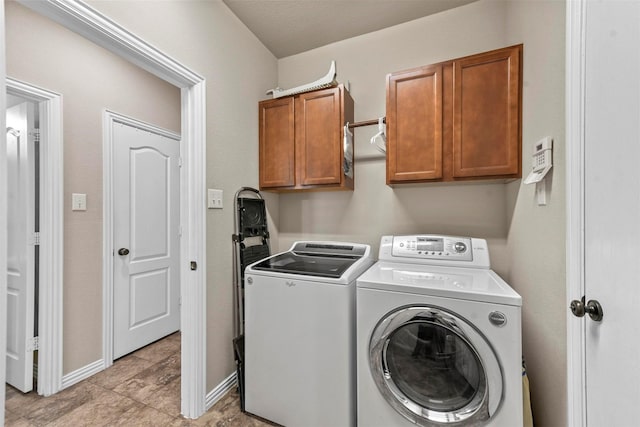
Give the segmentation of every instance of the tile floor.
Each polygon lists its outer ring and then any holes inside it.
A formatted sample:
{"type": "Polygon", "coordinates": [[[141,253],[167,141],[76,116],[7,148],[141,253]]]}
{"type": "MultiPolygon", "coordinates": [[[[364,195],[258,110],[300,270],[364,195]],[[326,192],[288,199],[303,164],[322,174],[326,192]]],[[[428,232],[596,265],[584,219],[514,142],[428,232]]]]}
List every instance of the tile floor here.
{"type": "Polygon", "coordinates": [[[198,420],[188,420],[180,416],[180,334],[176,333],[141,349],[116,361],[110,368],[56,394],[45,398],[33,392],[24,394],[6,385],[5,418],[5,427],[110,426],[148,426],[265,427],[274,425],[241,412],[237,392],[235,388],[226,395],[198,420]]]}

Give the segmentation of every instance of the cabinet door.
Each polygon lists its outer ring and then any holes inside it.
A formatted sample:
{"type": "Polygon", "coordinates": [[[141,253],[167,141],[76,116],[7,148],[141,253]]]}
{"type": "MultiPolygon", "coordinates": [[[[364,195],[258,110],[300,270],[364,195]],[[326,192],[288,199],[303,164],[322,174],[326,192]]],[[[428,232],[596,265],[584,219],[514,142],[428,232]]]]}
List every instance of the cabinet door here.
{"type": "Polygon", "coordinates": [[[388,136],[387,153],[387,183],[438,179],[442,178],[442,65],[434,65],[389,75],[387,79],[387,132],[388,136]]]}
{"type": "Polygon", "coordinates": [[[521,136],[520,123],[520,110],[521,101],[520,84],[521,74],[520,69],[521,45],[469,57],[454,61],[453,166],[453,177],[520,176],[520,140],[521,136]]]}
{"type": "Polygon", "coordinates": [[[259,168],[260,172],[259,181],[260,189],[284,187],[290,187],[295,185],[295,168],[294,101],[292,97],[278,99],[259,102],[259,168]]]}
{"type": "Polygon", "coordinates": [[[342,149],[341,96],[340,87],[301,94],[296,99],[296,140],[299,181],[303,186],[314,185],[340,184],[342,176],[342,149]]]}

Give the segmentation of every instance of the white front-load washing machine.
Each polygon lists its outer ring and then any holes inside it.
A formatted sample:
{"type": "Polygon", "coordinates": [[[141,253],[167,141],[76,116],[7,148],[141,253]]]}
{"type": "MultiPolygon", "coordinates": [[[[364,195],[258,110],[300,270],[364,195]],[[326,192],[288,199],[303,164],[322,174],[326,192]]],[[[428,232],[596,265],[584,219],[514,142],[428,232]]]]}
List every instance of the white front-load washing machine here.
{"type": "Polygon", "coordinates": [[[358,425],[363,427],[446,426],[472,426],[515,427],[522,426],[523,418],[522,391],[521,297],[491,269],[487,244],[481,239],[428,235],[382,236],[378,262],[357,279],[357,407],[358,425]]]}

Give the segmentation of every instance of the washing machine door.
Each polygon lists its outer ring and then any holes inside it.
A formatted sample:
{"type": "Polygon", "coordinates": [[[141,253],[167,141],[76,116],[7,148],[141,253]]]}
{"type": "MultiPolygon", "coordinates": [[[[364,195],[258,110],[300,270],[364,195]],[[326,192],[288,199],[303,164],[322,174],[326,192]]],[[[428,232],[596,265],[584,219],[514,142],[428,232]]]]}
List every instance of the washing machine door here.
{"type": "Polygon", "coordinates": [[[390,313],[378,323],[371,336],[369,350],[370,369],[378,389],[391,406],[406,418],[421,426],[465,426],[484,425],[498,409],[502,400],[503,386],[502,371],[496,355],[488,341],[473,325],[450,311],[437,307],[421,305],[404,307],[390,313]]]}

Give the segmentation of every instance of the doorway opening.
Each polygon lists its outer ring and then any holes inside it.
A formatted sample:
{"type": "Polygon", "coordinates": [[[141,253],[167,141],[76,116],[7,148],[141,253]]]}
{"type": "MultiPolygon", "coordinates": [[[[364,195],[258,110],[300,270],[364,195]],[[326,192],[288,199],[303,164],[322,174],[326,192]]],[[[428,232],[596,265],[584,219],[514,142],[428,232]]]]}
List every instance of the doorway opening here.
{"type": "MultiPolygon", "coordinates": [[[[26,190],[30,196],[15,196],[25,200],[10,216],[21,217],[25,224],[21,238],[23,251],[30,259],[25,264],[26,279],[31,282],[20,300],[14,290],[15,301],[21,300],[20,305],[14,305],[13,312],[9,311],[7,317],[20,324],[12,329],[16,335],[7,344],[7,363],[11,357],[8,347],[20,348],[22,362],[19,375],[22,392],[32,387],[32,377],[37,377],[37,394],[48,396],[60,390],[62,377],[62,298],[63,238],[63,216],[62,212],[63,192],[61,95],[14,79],[6,78],[7,99],[15,109],[24,109],[23,114],[27,117],[22,134],[23,142],[29,142],[26,146],[32,154],[24,157],[23,179],[31,182],[25,190],[16,188],[21,193],[26,190]],[[33,359],[37,360],[37,372],[33,375],[33,359]],[[27,232],[27,221],[31,227],[27,232]],[[26,173],[28,164],[31,172],[26,173]]],[[[7,114],[12,110],[8,107],[7,114]]],[[[8,378],[7,382],[15,381],[8,378]]]]}
{"type": "MultiPolygon", "coordinates": [[[[152,46],[84,3],[58,0],[50,0],[45,2],[24,2],[25,6],[75,32],[176,86],[182,90],[182,122],[181,215],[183,228],[181,242],[181,303],[184,308],[181,314],[181,378],[181,413],[188,418],[196,418],[204,413],[207,396],[206,389],[206,209],[206,101],[206,84],[204,78],[152,46]]],[[[53,295],[45,294],[42,284],[40,289],[41,305],[40,313],[43,317],[44,299],[49,298],[54,301],[54,313],[46,313],[52,321],[45,323],[41,318],[39,368],[39,388],[42,384],[44,345],[53,346],[52,351],[57,357],[56,364],[48,372],[55,370],[52,381],[57,375],[59,391],[62,377],[62,285],[62,272],[61,268],[46,277],[55,276],[61,286],[53,286],[53,295]],[[53,333],[43,334],[42,325],[52,329],[53,333]],[[41,339],[45,336],[52,341],[45,343],[41,339]]],[[[59,154],[58,172],[62,173],[62,150],[59,154]]],[[[62,197],[60,197],[59,215],[62,220],[62,197]]],[[[51,239],[62,243],[62,227],[60,227],[59,240],[51,239]]],[[[53,256],[62,256],[62,246],[59,252],[53,252],[53,256]]],[[[59,189],[62,195],[62,180],[60,176],[59,189]]],[[[93,370],[95,366],[89,366],[87,371],[93,370]]],[[[41,217],[41,226],[46,224],[41,217]]]]}
{"type": "Polygon", "coordinates": [[[180,247],[181,229],[180,206],[180,135],[145,122],[110,111],[105,111],[103,118],[103,219],[104,235],[103,246],[105,279],[103,283],[103,356],[105,368],[109,367],[114,360],[180,330],[181,323],[180,314],[180,247]]]}
{"type": "Polygon", "coordinates": [[[37,380],[38,295],[39,271],[39,131],[37,103],[15,95],[7,94],[6,125],[8,195],[7,252],[7,362],[6,382],[23,393],[27,393],[33,389],[37,380]]]}

